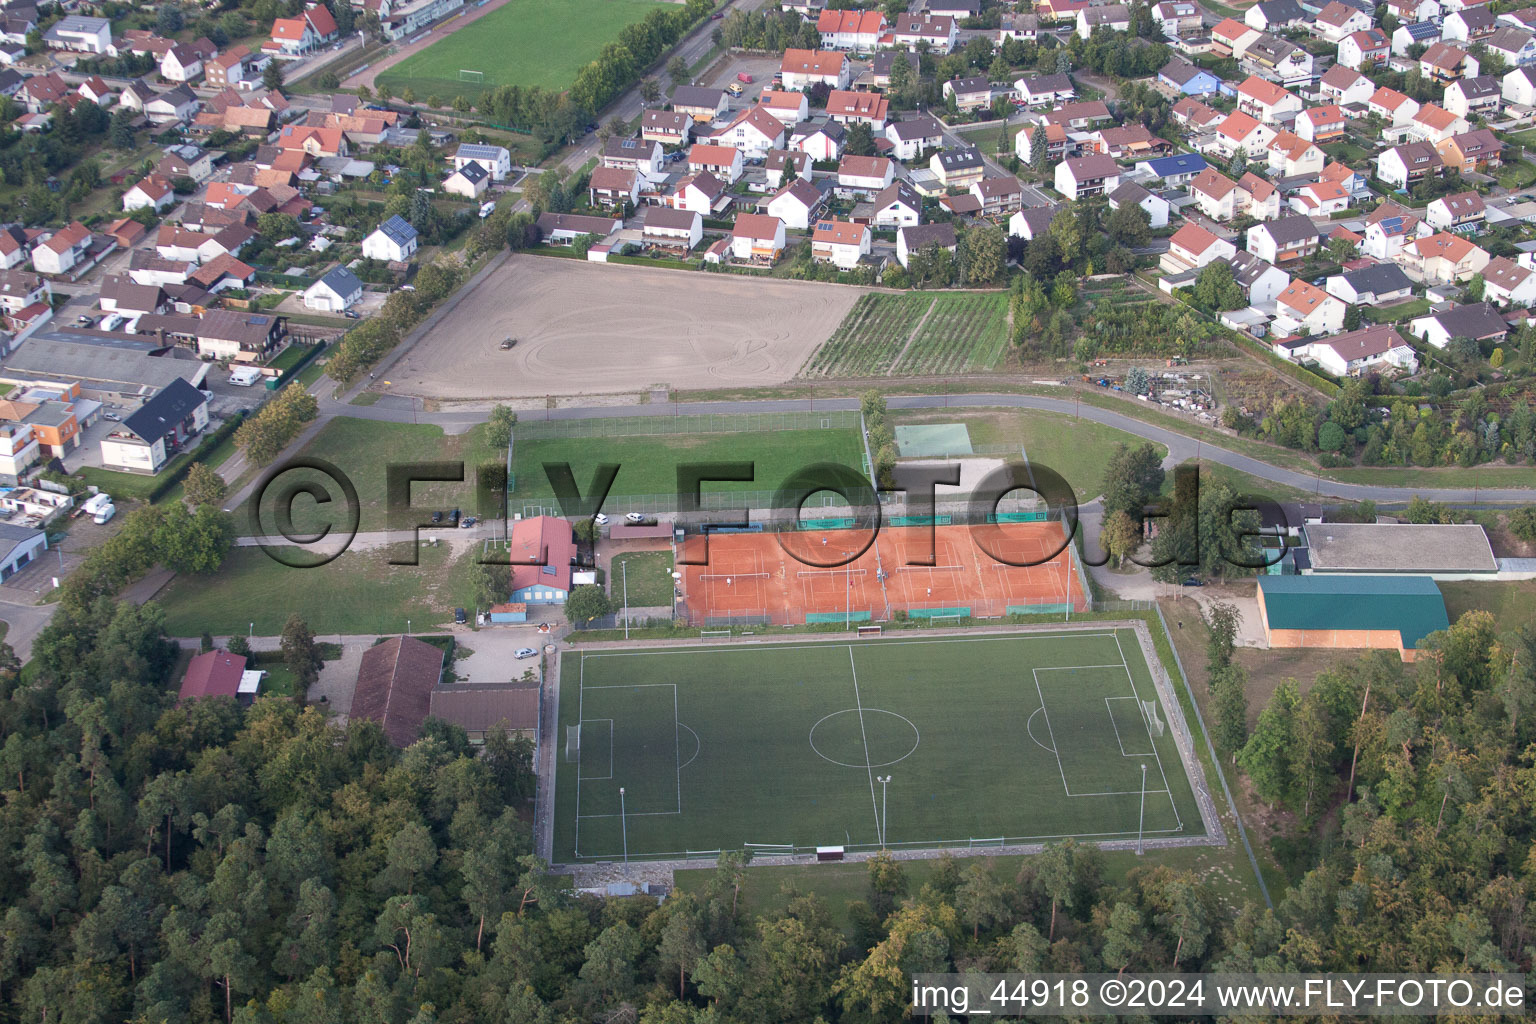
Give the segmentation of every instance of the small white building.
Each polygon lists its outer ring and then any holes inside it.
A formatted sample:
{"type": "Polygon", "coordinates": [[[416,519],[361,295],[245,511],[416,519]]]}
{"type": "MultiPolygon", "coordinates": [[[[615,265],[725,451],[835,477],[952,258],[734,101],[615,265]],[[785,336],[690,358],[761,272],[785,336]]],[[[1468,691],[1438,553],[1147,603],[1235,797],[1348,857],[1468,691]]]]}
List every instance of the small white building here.
{"type": "Polygon", "coordinates": [[[1304,347],[1299,354],[1311,358],[1323,369],[1336,376],[1357,375],[1372,366],[1383,364],[1400,368],[1412,373],[1417,371],[1418,362],[1412,346],[1402,339],[1391,325],[1377,325],[1315,341],[1304,347]]]}
{"type": "Polygon", "coordinates": [[[473,143],[465,143],[458,146],[453,157],[453,166],[456,171],[473,162],[478,164],[489,173],[491,181],[498,182],[505,180],[511,173],[510,152],[504,147],[494,145],[473,143]]]}
{"type": "Polygon", "coordinates": [[[122,198],[122,207],[124,211],[131,211],[150,206],[158,213],[175,204],[174,191],[169,181],[151,174],[126,190],[122,198]]]}
{"type": "Polygon", "coordinates": [[[642,240],[646,246],[690,252],[702,239],[702,217],[699,213],[659,206],[646,208],[642,236],[642,240]]]}
{"type": "Polygon", "coordinates": [[[76,221],[34,246],[31,253],[33,265],[38,272],[46,274],[65,274],[85,258],[92,237],[90,231],[80,221],[76,221]]]}
{"type": "Polygon", "coordinates": [[[341,312],[347,310],[361,298],[363,291],[363,284],[347,267],[338,265],[306,289],[302,295],[306,308],[322,312],[341,312]]]}
{"type": "Polygon", "coordinates": [[[418,233],[412,225],[399,215],[392,215],[362,241],[362,255],[366,258],[394,262],[406,262],[418,249],[418,233]]]}
{"type": "Polygon", "coordinates": [[[770,199],[767,205],[768,213],[782,221],[789,229],[806,230],[816,221],[825,205],[825,196],[807,181],[797,178],[784,187],[770,199]]]}
{"type": "Polygon", "coordinates": [[[485,193],[489,185],[490,173],[476,161],[470,161],[458,167],[442,182],[442,187],[445,192],[473,199],[477,199],[485,193]]]}
{"type": "Polygon", "coordinates": [[[1070,201],[1106,194],[1114,191],[1120,184],[1120,168],[1112,158],[1102,154],[1092,154],[1088,156],[1069,158],[1057,165],[1054,174],[1055,189],[1070,201]]]}

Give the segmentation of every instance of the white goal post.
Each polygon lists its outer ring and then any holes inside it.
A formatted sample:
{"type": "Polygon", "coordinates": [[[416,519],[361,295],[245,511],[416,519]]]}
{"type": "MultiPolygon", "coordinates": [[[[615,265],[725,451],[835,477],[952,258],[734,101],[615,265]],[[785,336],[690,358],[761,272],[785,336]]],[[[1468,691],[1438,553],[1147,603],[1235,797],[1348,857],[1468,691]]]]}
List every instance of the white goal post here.
{"type": "Polygon", "coordinates": [[[1149,731],[1158,738],[1164,734],[1164,724],[1158,716],[1158,703],[1156,699],[1140,701],[1146,719],[1149,731]]]}
{"type": "Polygon", "coordinates": [[[458,73],[460,81],[482,83],[484,78],[484,72],[479,70],[467,69],[459,69],[458,73]]]}
{"type": "Polygon", "coordinates": [[[575,762],[579,760],[580,738],[580,724],[567,726],[567,736],[565,756],[567,762],[575,762]]]}

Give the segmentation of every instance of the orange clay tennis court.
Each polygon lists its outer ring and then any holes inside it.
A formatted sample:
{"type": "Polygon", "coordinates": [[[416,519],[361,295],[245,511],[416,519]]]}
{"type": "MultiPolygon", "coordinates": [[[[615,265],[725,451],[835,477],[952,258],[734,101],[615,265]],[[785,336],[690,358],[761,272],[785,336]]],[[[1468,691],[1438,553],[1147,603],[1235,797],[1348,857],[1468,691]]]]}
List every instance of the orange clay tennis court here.
{"type": "Polygon", "coordinates": [[[999,617],[1012,613],[1084,611],[1088,605],[1059,521],[966,526],[884,527],[871,544],[868,531],[844,529],[812,530],[784,533],[713,533],[707,538],[698,535],[685,540],[679,560],[688,622],[700,626],[758,623],[886,622],[899,610],[913,617],[999,617]]]}

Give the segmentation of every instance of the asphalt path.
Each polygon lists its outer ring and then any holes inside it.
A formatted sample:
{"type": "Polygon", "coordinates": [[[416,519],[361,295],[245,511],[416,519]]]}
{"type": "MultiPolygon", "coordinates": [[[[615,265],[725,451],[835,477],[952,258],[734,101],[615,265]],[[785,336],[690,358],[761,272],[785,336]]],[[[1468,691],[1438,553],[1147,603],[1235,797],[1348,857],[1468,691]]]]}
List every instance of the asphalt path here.
{"type": "MultiPolygon", "coordinates": [[[[1532,488],[1424,488],[1344,483],[1274,465],[1111,409],[1077,403],[1071,399],[1032,395],[974,393],[961,395],[887,396],[887,406],[893,410],[988,408],[1030,409],[1062,414],[1062,429],[1069,430],[1072,417],[1099,423],[1168,447],[1170,464],[1200,458],[1281,485],[1329,497],[1354,501],[1371,500],[1380,504],[1403,503],[1416,495],[1432,500],[1458,504],[1481,502],[1528,502],[1536,499],[1536,473],[1532,473],[1532,488]]],[[[830,398],[668,403],[518,411],[519,420],[583,420],[622,417],[858,410],[858,398],[830,398]]],[[[424,412],[405,397],[387,396],[371,406],[355,406],[330,398],[320,400],[321,418],[340,415],[385,422],[430,422],[456,433],[485,420],[485,411],[424,412]]]]}

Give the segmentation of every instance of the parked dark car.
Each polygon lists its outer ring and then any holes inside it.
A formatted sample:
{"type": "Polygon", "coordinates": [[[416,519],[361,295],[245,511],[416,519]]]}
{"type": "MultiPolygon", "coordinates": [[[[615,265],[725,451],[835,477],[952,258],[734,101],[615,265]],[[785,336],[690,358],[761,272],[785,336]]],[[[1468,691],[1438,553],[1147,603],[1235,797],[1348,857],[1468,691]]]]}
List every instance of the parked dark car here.
{"type": "Polygon", "coordinates": [[[461,607],[455,608],[454,615],[455,622],[459,624],[463,624],[467,622],[467,614],[465,609],[461,607]]]}

